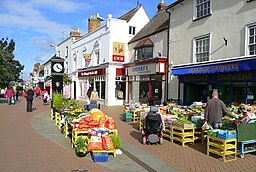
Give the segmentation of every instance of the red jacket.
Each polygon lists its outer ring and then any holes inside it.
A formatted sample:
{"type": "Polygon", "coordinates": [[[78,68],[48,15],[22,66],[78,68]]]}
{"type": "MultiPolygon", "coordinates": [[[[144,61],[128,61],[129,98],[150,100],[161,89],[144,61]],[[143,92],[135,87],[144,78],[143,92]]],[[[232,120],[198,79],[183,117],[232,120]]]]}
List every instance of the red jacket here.
{"type": "Polygon", "coordinates": [[[4,96],[8,98],[10,98],[14,96],[14,92],[11,88],[7,88],[7,89],[4,96]]]}

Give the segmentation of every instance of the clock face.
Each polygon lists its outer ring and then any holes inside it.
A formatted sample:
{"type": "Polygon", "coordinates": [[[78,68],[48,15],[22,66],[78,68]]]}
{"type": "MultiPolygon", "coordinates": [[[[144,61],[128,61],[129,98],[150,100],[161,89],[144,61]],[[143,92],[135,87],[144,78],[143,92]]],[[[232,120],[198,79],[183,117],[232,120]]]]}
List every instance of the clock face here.
{"type": "Polygon", "coordinates": [[[63,68],[63,66],[59,63],[55,63],[53,66],[53,70],[56,72],[61,72],[63,68]]]}

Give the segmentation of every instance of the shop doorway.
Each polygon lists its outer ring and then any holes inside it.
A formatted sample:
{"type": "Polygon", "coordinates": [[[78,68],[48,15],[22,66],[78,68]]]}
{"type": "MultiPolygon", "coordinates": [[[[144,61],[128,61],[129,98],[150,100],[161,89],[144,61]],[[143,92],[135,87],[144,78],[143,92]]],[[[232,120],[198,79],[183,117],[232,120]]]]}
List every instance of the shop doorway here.
{"type": "Polygon", "coordinates": [[[208,85],[205,83],[198,83],[196,84],[187,84],[185,87],[186,98],[185,96],[184,101],[185,99],[184,104],[186,105],[190,105],[194,102],[207,102],[208,94],[208,85]]]}
{"type": "Polygon", "coordinates": [[[153,100],[153,104],[155,105],[159,105],[161,104],[162,96],[162,82],[152,82],[151,84],[152,88],[151,91],[152,89],[151,93],[153,100]]]}
{"type": "Polygon", "coordinates": [[[148,103],[150,94],[149,91],[149,82],[147,81],[143,81],[139,83],[139,101],[142,103],[148,103]]]}

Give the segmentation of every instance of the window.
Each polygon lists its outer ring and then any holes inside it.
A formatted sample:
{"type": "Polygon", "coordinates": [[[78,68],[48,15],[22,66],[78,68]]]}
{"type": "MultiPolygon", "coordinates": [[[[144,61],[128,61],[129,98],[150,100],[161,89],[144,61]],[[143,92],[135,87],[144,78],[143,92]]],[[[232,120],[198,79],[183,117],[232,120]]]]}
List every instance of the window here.
{"type": "Polygon", "coordinates": [[[134,58],[137,60],[146,59],[153,58],[153,47],[142,47],[137,49],[136,48],[135,53],[136,57],[134,58]]]}
{"type": "Polygon", "coordinates": [[[248,41],[249,39],[248,43],[248,47],[249,55],[256,55],[256,23],[255,25],[249,26],[248,29],[248,34],[249,32],[248,37],[248,41]]]}
{"type": "Polygon", "coordinates": [[[99,50],[96,50],[95,53],[96,65],[100,64],[100,55],[99,50]]]}
{"type": "Polygon", "coordinates": [[[66,51],[65,56],[67,59],[68,56],[68,51],[69,53],[68,48],[68,46],[66,46],[66,51]]]}
{"type": "Polygon", "coordinates": [[[195,0],[194,16],[195,19],[201,18],[210,14],[211,14],[211,0],[195,0]]]}
{"type": "Polygon", "coordinates": [[[133,26],[129,26],[129,34],[131,35],[135,35],[135,27],[133,26]]]}
{"type": "Polygon", "coordinates": [[[194,58],[195,60],[193,61],[198,62],[209,61],[210,44],[210,34],[209,36],[199,37],[201,38],[196,38],[194,42],[195,44],[195,54],[194,58]]]}

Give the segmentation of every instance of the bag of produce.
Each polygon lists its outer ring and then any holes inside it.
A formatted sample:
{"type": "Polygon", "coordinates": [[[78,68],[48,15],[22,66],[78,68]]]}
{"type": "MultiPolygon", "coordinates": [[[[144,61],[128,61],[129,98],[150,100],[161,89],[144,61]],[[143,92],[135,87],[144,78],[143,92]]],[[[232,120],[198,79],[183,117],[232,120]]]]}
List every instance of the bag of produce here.
{"type": "Polygon", "coordinates": [[[202,127],[202,130],[208,130],[213,128],[206,122],[205,122],[202,127]]]}
{"type": "Polygon", "coordinates": [[[109,129],[109,130],[113,130],[117,128],[116,127],[115,122],[113,117],[109,117],[105,124],[105,127],[109,129]]]}
{"type": "Polygon", "coordinates": [[[104,150],[111,150],[115,149],[115,148],[112,140],[109,136],[105,135],[103,136],[102,137],[102,146],[104,150]]]}
{"type": "Polygon", "coordinates": [[[93,150],[103,150],[102,144],[102,140],[101,137],[95,136],[91,136],[89,144],[87,149],[88,151],[89,152],[93,150]]]}

